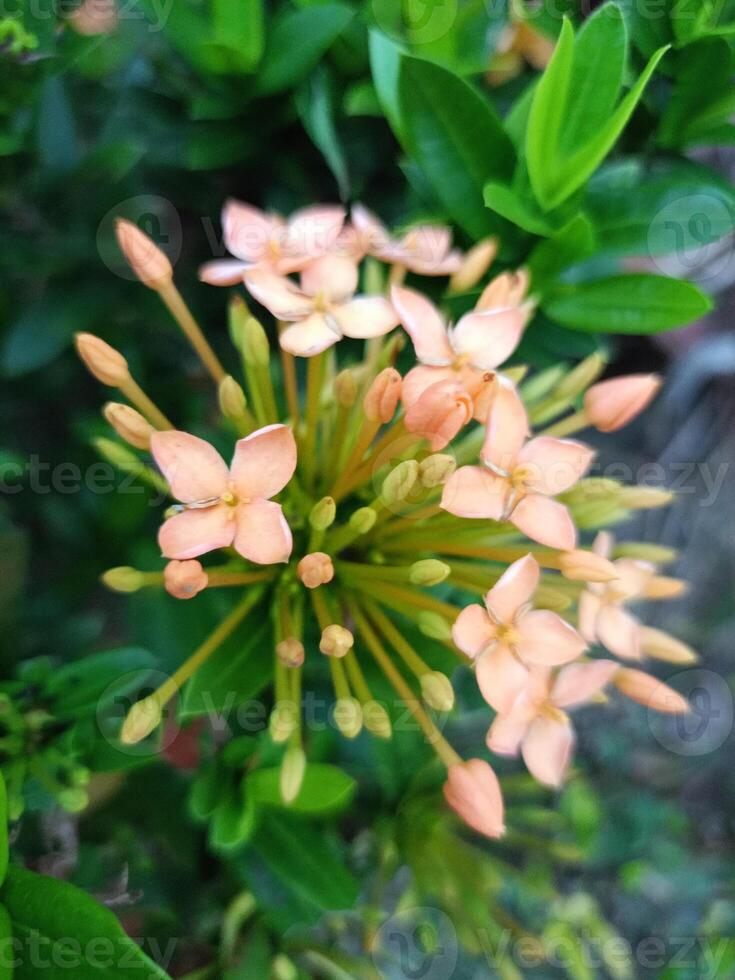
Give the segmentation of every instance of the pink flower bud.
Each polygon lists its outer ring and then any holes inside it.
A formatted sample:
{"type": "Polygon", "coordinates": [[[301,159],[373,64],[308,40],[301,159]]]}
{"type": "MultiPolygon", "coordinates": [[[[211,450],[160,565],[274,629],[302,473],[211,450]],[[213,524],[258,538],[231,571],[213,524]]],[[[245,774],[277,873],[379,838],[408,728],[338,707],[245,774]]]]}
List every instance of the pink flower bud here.
{"type": "Polygon", "coordinates": [[[133,223],[124,219],[119,219],[116,223],[116,233],[119,246],[131,268],[140,281],[150,288],[159,289],[173,278],[172,266],[167,256],[150,238],[133,223]]]}
{"type": "Polygon", "coordinates": [[[305,555],[299,562],[297,566],[297,573],[302,582],[307,588],[313,589],[331,581],[334,576],[334,569],[331,557],[323,552],[316,552],[305,555]]]}
{"type": "Polygon", "coordinates": [[[635,374],[612,379],[600,382],[589,388],[584,397],[584,408],[588,422],[602,432],[615,431],[625,426],[644,410],[653,399],[661,386],[661,379],[655,374],[635,374]]]}
{"type": "Polygon", "coordinates": [[[87,333],[78,333],[75,337],[75,342],[78,354],[91,373],[104,384],[114,387],[118,387],[125,384],[130,378],[129,368],[126,360],[123,355],[97,336],[87,333]]]}
{"type": "Polygon", "coordinates": [[[191,599],[208,586],[208,577],[201,564],[198,560],[171,560],[164,570],[164,585],[169,594],[179,599],[191,599]]]}
{"type": "Polygon", "coordinates": [[[625,696],[653,710],[665,713],[678,714],[689,712],[690,708],[688,701],[676,691],[656,678],[640,670],[629,668],[621,668],[614,677],[614,684],[625,696]]]}
{"type": "Polygon", "coordinates": [[[109,402],[103,407],[103,413],[107,421],[124,440],[136,448],[149,450],[151,437],[155,430],[151,425],[141,414],[131,407],[124,404],[109,402]]]}
{"type": "Polygon", "coordinates": [[[451,381],[441,381],[429,386],[413,404],[408,407],[405,417],[406,429],[429,440],[432,452],[436,452],[442,449],[451,441],[461,428],[469,422],[473,413],[473,403],[470,396],[462,385],[451,381]]]}
{"type": "Polygon", "coordinates": [[[402,385],[402,378],[398,371],[389,367],[380,372],[373,381],[368,390],[363,401],[364,412],[368,420],[376,422],[387,423],[393,418],[401,393],[402,385]]]}
{"type": "Polygon", "coordinates": [[[340,658],[345,656],[354,645],[354,637],[351,631],[344,627],[338,624],[331,624],[323,630],[320,641],[320,651],[326,655],[340,658]]]}
{"type": "Polygon", "coordinates": [[[505,832],[504,819],[504,807],[500,784],[493,770],[487,762],[476,758],[449,767],[447,780],[444,786],[444,794],[447,802],[464,821],[477,832],[491,838],[499,838],[505,832]]]}

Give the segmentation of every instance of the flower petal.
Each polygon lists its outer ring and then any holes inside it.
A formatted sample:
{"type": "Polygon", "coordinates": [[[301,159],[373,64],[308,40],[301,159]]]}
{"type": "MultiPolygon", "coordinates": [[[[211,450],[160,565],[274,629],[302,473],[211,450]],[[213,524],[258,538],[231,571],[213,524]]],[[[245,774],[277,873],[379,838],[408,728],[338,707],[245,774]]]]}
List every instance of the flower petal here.
{"type": "Polygon", "coordinates": [[[522,746],[522,754],[527,767],[537,781],[547,786],[558,787],[562,783],[571,758],[575,740],[573,728],[568,720],[557,720],[539,716],[532,724],[522,746]]]}
{"type": "Polygon", "coordinates": [[[398,325],[398,317],[392,306],[385,298],[376,296],[358,296],[348,302],[334,307],[331,312],[338,323],[344,335],[356,339],[364,339],[383,336],[398,325]]]}
{"type": "Polygon", "coordinates": [[[226,492],[229,472],[224,460],[211,444],[193,435],[177,430],[155,431],[151,437],[151,451],[157,465],[166,479],[175,498],[185,504],[220,496],[226,492]]]}
{"type": "Polygon", "coordinates": [[[456,372],[450,367],[435,367],[420,364],[409,371],[403,380],[402,393],[402,400],[405,407],[409,407],[414,404],[427,388],[434,384],[444,381],[454,381],[456,372]]]}
{"type": "Polygon", "coordinates": [[[597,618],[602,606],[601,598],[586,588],[581,594],[578,601],[578,619],[579,631],[589,643],[596,643],[598,638],[597,635],[597,618]]]}
{"type": "Polygon", "coordinates": [[[516,648],[520,657],[527,663],[551,666],[567,663],[575,659],[587,649],[586,641],[574,628],[557,614],[547,610],[533,610],[523,615],[517,627],[518,637],[516,648]]]}
{"type": "Polygon", "coordinates": [[[524,298],[529,286],[529,274],[524,268],[515,272],[507,271],[497,276],[489,282],[483,291],[476,304],[476,310],[481,311],[492,309],[504,308],[518,305],[524,298]]]}
{"type": "Polygon", "coordinates": [[[539,436],[526,443],[518,454],[518,465],[523,467],[528,474],[524,480],[531,490],[549,496],[554,496],[567,490],[579,481],[589,468],[595,456],[595,451],[582,443],[568,439],[559,439],[547,436],[539,436]]]}
{"type": "Polygon", "coordinates": [[[541,569],[533,555],[529,554],[510,565],[485,597],[485,604],[491,616],[501,623],[508,624],[512,623],[519,609],[532,599],[538,587],[541,569]]]}
{"type": "Polygon", "coordinates": [[[472,759],[463,763],[450,766],[448,772],[448,778],[444,786],[444,794],[447,802],[468,825],[479,833],[491,838],[499,838],[504,832],[504,807],[501,789],[496,775],[488,763],[483,760],[472,759]]]}
{"type": "Polygon", "coordinates": [[[417,400],[405,412],[405,426],[408,431],[427,439],[433,453],[443,449],[472,417],[473,404],[470,397],[461,385],[451,381],[440,381],[427,388],[417,400]]]}
{"type": "Polygon", "coordinates": [[[495,475],[482,466],[466,466],[458,468],[449,478],[443,488],[440,507],[450,513],[463,518],[482,518],[500,520],[503,514],[508,487],[507,481],[495,475]]]}
{"type": "Polygon", "coordinates": [[[283,330],[279,337],[280,346],[286,351],[297,356],[310,357],[320,353],[332,346],[342,338],[337,324],[319,313],[315,313],[301,321],[293,324],[283,330]]]}
{"type": "Polygon", "coordinates": [[[316,296],[319,292],[331,302],[343,302],[354,294],[358,283],[358,272],[356,264],[348,258],[334,255],[326,255],[310,262],[302,271],[300,275],[301,289],[309,296],[316,296]]]}
{"type": "Polygon", "coordinates": [[[486,743],[489,749],[496,754],[514,756],[518,754],[522,742],[535,715],[535,710],[530,705],[526,705],[521,708],[516,708],[505,714],[498,714],[494,720],[487,734],[486,743]]]}
{"type": "Polygon", "coordinates": [[[335,205],[314,205],[296,211],[290,217],[283,237],[281,271],[286,272],[297,271],[305,262],[325,254],[335,245],[344,224],[345,212],[342,207],[335,205]]]}
{"type": "Polygon", "coordinates": [[[244,283],[254,298],[271,312],[278,320],[297,321],[309,316],[313,310],[313,300],[299,289],[292,281],[265,268],[251,268],[244,273],[244,283]]]}
{"type": "Polygon", "coordinates": [[[236,259],[224,259],[209,262],[202,265],[199,269],[199,277],[201,281],[211,285],[220,286],[236,285],[242,282],[244,273],[248,269],[248,264],[236,259]]]}
{"type": "Polygon", "coordinates": [[[230,472],[240,495],[249,499],[258,498],[269,499],[281,491],[290,480],[296,468],[297,456],[296,443],[291,429],[281,424],[274,424],[260,429],[237,441],[230,472]]]}
{"type": "Polygon", "coordinates": [[[485,609],[478,604],[474,603],[464,608],[459,614],[452,627],[452,637],[455,644],[466,655],[474,659],[495,641],[496,628],[491,622],[485,609]]]}
{"type": "Polygon", "coordinates": [[[390,245],[390,236],[386,228],[374,214],[361,204],[357,203],[352,206],[351,211],[352,222],[360,237],[367,252],[375,254],[380,252],[390,245]]]}
{"type": "Polygon", "coordinates": [[[292,535],[279,504],[268,500],[254,500],[248,503],[239,505],[236,512],[234,545],[236,550],[245,558],[257,564],[272,564],[288,561],[293,547],[292,535]]]}
{"type": "Polygon", "coordinates": [[[493,370],[506,361],[518,346],[525,326],[524,318],[519,307],[501,310],[485,312],[471,312],[461,318],[451,333],[451,341],[455,351],[459,354],[469,356],[473,365],[482,370],[493,370]]]}
{"type": "Polygon", "coordinates": [[[507,646],[498,645],[480,654],[476,662],[476,677],[481,694],[488,704],[500,713],[508,713],[527,684],[529,676],[528,669],[518,660],[507,646]]]}
{"type": "Polygon", "coordinates": [[[235,524],[232,518],[232,509],[225,504],[217,504],[210,507],[185,511],[166,520],[159,530],[158,541],[162,554],[169,559],[185,560],[197,557],[213,550],[231,546],[235,533],[235,524]]]}
{"type": "Polygon", "coordinates": [[[424,364],[432,366],[447,366],[454,360],[454,352],[450,343],[445,323],[437,308],[425,297],[416,291],[403,287],[394,286],[391,293],[391,300],[400,321],[411,338],[417,359],[424,364]]]}
{"type": "Polygon", "coordinates": [[[526,409],[514,385],[506,378],[498,376],[495,383],[495,392],[489,410],[485,439],[480,455],[482,461],[506,471],[511,471],[529,430],[526,409]]]}
{"type": "Polygon", "coordinates": [[[277,236],[282,226],[282,220],[275,216],[267,214],[259,209],[231,198],[225,203],[222,213],[222,220],[224,244],[231,254],[244,261],[251,263],[259,261],[264,255],[271,239],[277,236]]]}
{"type": "Polygon", "coordinates": [[[565,506],[552,498],[536,494],[529,494],[521,499],[514,509],[510,519],[515,526],[530,539],[553,548],[566,551],[572,550],[576,544],[576,528],[569,512],[565,506]]]}
{"type": "Polygon", "coordinates": [[[641,660],[641,644],[642,636],[640,624],[636,618],[621,607],[606,604],[602,604],[596,620],[596,631],[599,642],[607,648],[610,652],[623,659],[641,660]]]}
{"type": "Polygon", "coordinates": [[[563,668],[558,674],[551,693],[551,699],[554,705],[561,708],[576,706],[587,701],[603,689],[620,667],[613,660],[601,659],[587,663],[573,663],[563,668]]]}

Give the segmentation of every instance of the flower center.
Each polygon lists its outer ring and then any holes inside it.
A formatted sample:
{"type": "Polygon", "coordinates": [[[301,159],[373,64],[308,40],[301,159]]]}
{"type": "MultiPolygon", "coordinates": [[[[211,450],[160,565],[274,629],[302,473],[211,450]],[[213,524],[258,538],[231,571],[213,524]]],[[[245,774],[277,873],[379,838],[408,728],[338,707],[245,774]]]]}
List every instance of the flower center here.
{"type": "Polygon", "coordinates": [[[313,307],[315,312],[320,313],[324,313],[328,311],[329,307],[329,302],[324,290],[320,290],[313,296],[313,307]]]}

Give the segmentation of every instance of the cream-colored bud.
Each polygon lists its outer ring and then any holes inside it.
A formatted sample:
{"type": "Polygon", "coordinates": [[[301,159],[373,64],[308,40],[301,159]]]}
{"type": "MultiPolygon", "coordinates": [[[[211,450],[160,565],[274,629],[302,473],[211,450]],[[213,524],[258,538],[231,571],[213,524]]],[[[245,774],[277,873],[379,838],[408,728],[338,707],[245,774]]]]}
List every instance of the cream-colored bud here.
{"type": "Polygon", "coordinates": [[[539,586],[534,597],[534,603],[536,607],[554,611],[561,612],[569,608],[572,604],[572,597],[559,589],[542,582],[539,586]]]}
{"type": "Polygon", "coordinates": [[[358,736],[363,726],[363,712],[359,701],[353,697],[337,698],[334,706],[333,715],[336,726],[345,737],[353,739],[358,736]]]}
{"type": "Polygon", "coordinates": [[[625,696],[641,704],[650,709],[665,713],[678,714],[690,712],[690,706],[687,700],[680,694],[667,685],[656,678],[640,670],[631,668],[621,668],[614,676],[613,683],[625,696]]]}
{"type": "Polygon", "coordinates": [[[607,361],[601,353],[595,352],[586,358],[562,378],[554,390],[554,395],[561,398],[573,398],[589,387],[601,374],[605,368],[607,361]]]}
{"type": "Polygon", "coordinates": [[[462,292],[472,289],[484,276],[497,256],[499,245],[499,240],[493,236],[482,240],[477,243],[464,255],[459,269],[453,274],[450,280],[450,288],[452,292],[462,292]]]}
{"type": "Polygon", "coordinates": [[[163,251],[142,231],[133,223],[124,219],[118,219],[116,223],[116,234],[119,246],[132,270],[143,284],[153,289],[160,289],[172,281],[173,271],[170,261],[163,251]]]}
{"type": "Polygon", "coordinates": [[[621,542],[616,546],[614,551],[615,557],[628,557],[645,561],[658,566],[670,564],[678,557],[677,549],[655,544],[651,544],[644,542],[621,542]]]}
{"type": "Polygon", "coordinates": [[[388,506],[405,500],[413,491],[419,479],[419,463],[413,459],[400,462],[388,475],[383,482],[381,494],[382,501],[388,506]]]}
{"type": "Polygon", "coordinates": [[[454,708],[455,698],[454,690],[450,681],[444,674],[438,671],[429,671],[421,676],[420,683],[423,700],[436,711],[447,712],[454,708]]]}
{"type": "Polygon", "coordinates": [[[341,658],[345,656],[354,645],[354,636],[350,630],[338,624],[331,624],[324,629],[321,636],[319,647],[320,651],[326,655],[341,658]]]}
{"type": "Polygon", "coordinates": [[[305,556],[298,562],[297,569],[298,577],[307,588],[314,589],[331,581],[334,576],[334,567],[331,557],[323,552],[313,552],[305,556]]]}
{"type": "Polygon", "coordinates": [[[156,430],[139,412],[127,405],[119,403],[109,402],[103,408],[104,416],[108,422],[127,443],[136,448],[149,451],[151,437],[156,430]]]}
{"type": "Polygon", "coordinates": [[[295,702],[282,700],[277,703],[272,712],[269,721],[269,729],[272,740],[279,744],[288,740],[298,726],[299,714],[299,708],[295,702]]]}
{"type": "Polygon", "coordinates": [[[423,486],[430,489],[444,484],[455,471],[457,464],[455,458],[447,454],[436,453],[425,458],[419,465],[419,473],[421,482],[423,486]]]}
{"type": "Polygon", "coordinates": [[[617,503],[624,488],[622,484],[615,480],[602,477],[586,477],[581,480],[563,495],[565,502],[570,504],[605,501],[617,503]]]}
{"type": "Polygon", "coordinates": [[[410,582],[415,585],[429,587],[435,586],[446,580],[451,573],[451,569],[449,565],[437,559],[424,559],[416,562],[410,567],[409,576],[410,582]]]}
{"type": "Polygon", "coordinates": [[[123,355],[100,338],[90,333],[76,333],[75,340],[77,352],[87,368],[102,383],[112,387],[119,387],[125,385],[130,379],[130,374],[127,362],[123,355]]]}
{"type": "Polygon", "coordinates": [[[270,347],[266,333],[262,325],[254,317],[250,316],[245,323],[242,335],[242,353],[245,361],[255,367],[267,367],[270,360],[270,347]]]}
{"type": "Polygon", "coordinates": [[[441,641],[451,641],[451,627],[445,617],[438,613],[426,610],[422,610],[419,614],[417,620],[420,631],[425,635],[431,638],[441,641]]]}
{"type": "Polygon", "coordinates": [[[675,496],[673,492],[661,488],[642,486],[624,487],[619,499],[620,506],[629,509],[653,509],[666,506],[672,502],[675,496]]]}
{"type": "Polygon", "coordinates": [[[99,454],[108,462],[124,471],[136,473],[141,470],[142,465],[139,457],[125,446],[110,439],[99,437],[91,441],[99,454]]]}
{"type": "Polygon", "coordinates": [[[312,508],[309,515],[309,522],[312,528],[318,531],[323,531],[329,528],[333,524],[336,517],[336,504],[334,498],[327,496],[318,501],[312,508]]]}
{"type": "Polygon", "coordinates": [[[306,755],[300,746],[292,745],[286,750],[281,764],[280,775],[280,792],[284,803],[290,804],[297,798],[302,786],[306,768],[306,755]]]}
{"type": "Polygon", "coordinates": [[[392,735],[392,724],[388,713],[382,704],[375,700],[370,700],[365,702],[362,706],[364,726],[369,732],[379,738],[386,739],[390,739],[392,735]]]}
{"type": "Polygon", "coordinates": [[[122,743],[128,745],[136,744],[144,739],[159,726],[162,718],[162,708],[156,697],[152,695],[134,704],[129,711],[124,721],[120,736],[122,743]]]}
{"type": "Polygon", "coordinates": [[[402,377],[393,367],[388,367],[379,373],[372,382],[363,401],[363,409],[367,419],[374,422],[388,423],[393,417],[402,391],[402,377]]]}
{"type": "Polygon", "coordinates": [[[559,560],[559,566],[563,576],[571,580],[586,582],[608,582],[617,578],[618,574],[614,564],[609,560],[594,552],[581,549],[575,549],[561,554],[559,560]]]}
{"type": "Polygon", "coordinates": [[[336,376],[334,383],[335,396],[339,404],[346,408],[350,408],[356,401],[359,388],[357,380],[354,371],[350,369],[345,369],[336,376]]]}
{"type": "Polygon", "coordinates": [[[281,663],[288,668],[297,668],[303,665],[305,658],[305,651],[303,643],[295,637],[291,636],[283,639],[276,646],[276,653],[281,663]]]}
{"type": "Polygon", "coordinates": [[[377,518],[377,512],[371,507],[366,506],[354,511],[350,517],[348,522],[351,529],[357,533],[362,534],[366,534],[372,529],[376,522],[377,518]]]}
{"type": "Polygon", "coordinates": [[[232,377],[228,375],[219,383],[218,390],[218,396],[221,413],[227,418],[231,420],[236,420],[242,418],[246,410],[247,402],[245,394],[239,383],[232,377]]]}
{"type": "Polygon", "coordinates": [[[662,576],[655,576],[648,581],[644,592],[645,598],[654,599],[670,599],[679,597],[687,592],[689,588],[688,582],[674,577],[662,576]]]}
{"type": "Polygon", "coordinates": [[[145,582],[145,577],[143,573],[133,567],[125,566],[120,566],[109,569],[101,576],[101,580],[106,587],[114,591],[122,593],[134,593],[144,586],[145,582]]]}
{"type": "Polygon", "coordinates": [[[524,402],[529,405],[547,396],[566,374],[566,368],[562,363],[548,368],[535,374],[523,384],[522,394],[524,402]]]}
{"type": "Polygon", "coordinates": [[[664,631],[652,627],[644,626],[641,629],[641,650],[644,655],[657,659],[680,665],[689,665],[699,661],[699,656],[691,647],[664,631]]]}

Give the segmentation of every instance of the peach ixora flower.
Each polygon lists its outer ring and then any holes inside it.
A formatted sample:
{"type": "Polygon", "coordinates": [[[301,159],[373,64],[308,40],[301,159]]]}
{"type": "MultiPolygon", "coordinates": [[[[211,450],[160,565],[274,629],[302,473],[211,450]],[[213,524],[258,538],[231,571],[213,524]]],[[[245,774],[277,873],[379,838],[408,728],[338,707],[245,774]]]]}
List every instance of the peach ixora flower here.
{"type": "Polygon", "coordinates": [[[475,661],[477,681],[484,699],[498,712],[508,712],[529,681],[529,666],[556,666],[575,660],[586,648],[586,642],[573,627],[553,611],[532,609],[532,600],[539,583],[540,571],[537,561],[529,554],[510,565],[485,597],[485,606],[471,604],[460,612],[451,631],[455,645],[475,661]]]}
{"type": "Polygon", "coordinates": [[[587,663],[574,663],[563,668],[556,676],[547,668],[533,668],[530,672],[527,685],[508,712],[497,716],[488,732],[487,743],[492,752],[505,755],[518,755],[519,748],[530,773],[541,783],[555,787],[562,783],[571,757],[574,743],[574,732],[565,709],[584,704],[600,692],[620,667],[612,660],[597,660],[587,663]]]}
{"type": "Polygon", "coordinates": [[[185,561],[215,549],[233,546],[245,558],[257,564],[269,564],[288,561],[292,548],[292,536],[280,505],[270,499],[284,488],[294,474],[297,452],[293,433],[285,426],[279,424],[265,427],[238,441],[230,468],[207,441],[184,432],[173,430],[156,432],[151,439],[151,449],[155,460],[168,482],[173,496],[181,502],[176,513],[165,521],[159,532],[159,544],[165,557],[185,561]]]}
{"type": "Polygon", "coordinates": [[[345,212],[340,206],[318,205],[304,208],[296,212],[286,221],[278,215],[268,214],[250,205],[234,200],[230,200],[225,203],[222,213],[223,238],[226,249],[237,258],[217,260],[204,264],[199,271],[200,279],[212,285],[226,286],[241,283],[245,270],[255,267],[262,267],[282,275],[301,270],[310,262],[328,252],[337,240],[343,225],[345,212]]]}
{"type": "Polygon", "coordinates": [[[444,786],[444,795],[447,802],[455,811],[472,829],[490,838],[500,838],[505,830],[503,797],[498,779],[490,765],[485,760],[472,759],[449,766],[447,780],[444,786]]]}
{"type": "Polygon", "coordinates": [[[370,254],[387,263],[400,265],[419,275],[435,276],[450,275],[458,271],[462,262],[461,251],[452,248],[452,231],[446,226],[427,224],[415,226],[399,239],[394,239],[377,217],[361,204],[354,204],[351,211],[352,230],[355,242],[363,254],[370,254]]]}
{"type": "Polygon", "coordinates": [[[245,273],[245,284],[251,294],[277,318],[291,323],[280,335],[280,343],[284,350],[299,356],[309,357],[328,349],[344,336],[359,339],[365,339],[385,335],[397,325],[398,319],[391,305],[385,298],[377,296],[354,296],[358,283],[358,272],[354,262],[340,256],[325,256],[309,264],[301,273],[300,289],[293,281],[265,269],[253,269],[245,273]]]}
{"type": "Polygon", "coordinates": [[[529,429],[526,410],[514,386],[506,379],[498,376],[489,414],[485,439],[480,455],[481,465],[459,467],[444,486],[440,507],[459,517],[510,521],[523,533],[539,543],[566,551],[572,550],[576,543],[576,528],[566,507],[552,497],[574,486],[587,470],[594,456],[593,450],[578,441],[541,436],[527,440],[529,429]]]}

